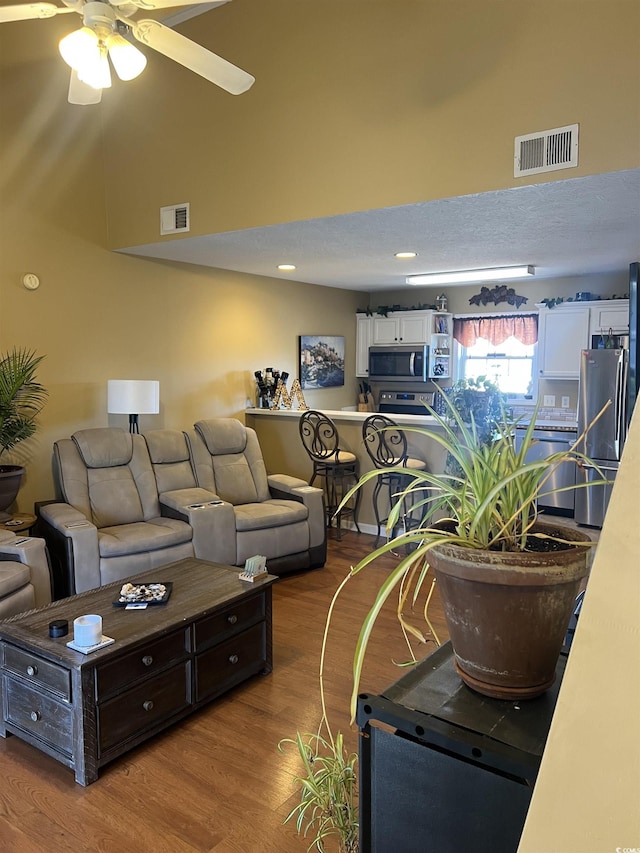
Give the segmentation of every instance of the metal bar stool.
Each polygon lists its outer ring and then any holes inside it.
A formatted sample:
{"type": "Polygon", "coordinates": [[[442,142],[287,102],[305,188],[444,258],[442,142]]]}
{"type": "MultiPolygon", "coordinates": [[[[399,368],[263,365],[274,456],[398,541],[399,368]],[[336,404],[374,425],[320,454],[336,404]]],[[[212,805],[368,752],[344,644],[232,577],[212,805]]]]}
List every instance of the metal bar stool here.
{"type": "Polygon", "coordinates": [[[328,416],[321,412],[307,409],[302,415],[299,422],[299,431],[305,449],[313,463],[313,472],[308,485],[312,485],[317,478],[322,478],[323,484],[327,527],[331,527],[332,517],[336,517],[337,540],[341,540],[342,517],[351,517],[358,532],[360,532],[357,517],[361,496],[360,490],[349,503],[336,515],[336,511],[348,489],[358,481],[358,463],[355,454],[339,448],[339,435],[335,424],[328,416]]]}
{"type": "MultiPolygon", "coordinates": [[[[409,456],[406,435],[394,421],[383,415],[375,414],[365,419],[362,429],[364,445],[376,469],[389,469],[401,467],[416,470],[426,470],[426,464],[423,460],[409,456]]],[[[376,545],[381,536],[381,529],[388,519],[388,513],[383,517],[380,510],[380,494],[385,489],[390,509],[393,494],[401,492],[408,483],[408,476],[396,471],[391,470],[377,476],[372,498],[377,527],[376,545]]],[[[402,523],[405,533],[411,526],[411,507],[404,505],[402,515],[402,523]]],[[[396,534],[393,529],[391,539],[396,534]]]]}

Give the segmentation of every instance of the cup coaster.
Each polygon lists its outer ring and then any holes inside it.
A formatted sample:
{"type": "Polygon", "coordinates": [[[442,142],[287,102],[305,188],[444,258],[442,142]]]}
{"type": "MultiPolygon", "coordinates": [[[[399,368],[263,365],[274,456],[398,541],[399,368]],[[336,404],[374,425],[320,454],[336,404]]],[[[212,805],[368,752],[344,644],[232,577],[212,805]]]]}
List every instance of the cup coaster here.
{"type": "Polygon", "coordinates": [[[77,646],[73,640],[66,643],[67,647],[84,654],[88,654],[107,646],[115,642],[115,639],[103,635],[100,643],[89,646],[77,646]]]}

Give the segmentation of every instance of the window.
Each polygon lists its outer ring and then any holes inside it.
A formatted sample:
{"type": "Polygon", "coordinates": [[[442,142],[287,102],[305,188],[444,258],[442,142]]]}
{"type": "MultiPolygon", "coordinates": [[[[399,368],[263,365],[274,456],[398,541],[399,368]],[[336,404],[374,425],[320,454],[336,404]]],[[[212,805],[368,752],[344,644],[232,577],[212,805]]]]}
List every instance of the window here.
{"type": "Polygon", "coordinates": [[[499,386],[501,391],[513,399],[537,396],[537,378],[535,366],[537,346],[537,315],[500,315],[496,317],[456,318],[454,322],[454,336],[456,340],[457,366],[457,379],[485,376],[499,386]]]}

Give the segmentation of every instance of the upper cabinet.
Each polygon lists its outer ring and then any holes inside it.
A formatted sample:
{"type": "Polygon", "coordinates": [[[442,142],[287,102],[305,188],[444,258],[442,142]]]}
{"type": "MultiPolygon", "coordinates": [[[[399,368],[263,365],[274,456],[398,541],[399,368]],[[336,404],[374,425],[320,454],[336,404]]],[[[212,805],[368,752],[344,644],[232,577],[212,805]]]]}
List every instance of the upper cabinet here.
{"type": "Polygon", "coordinates": [[[441,312],[431,312],[431,323],[429,363],[429,377],[436,379],[446,379],[452,376],[452,333],[453,315],[441,312]]]}
{"type": "Polygon", "coordinates": [[[590,338],[601,335],[605,338],[608,333],[616,335],[629,334],[629,301],[625,299],[600,301],[590,306],[590,338]]]}
{"type": "Polygon", "coordinates": [[[393,313],[386,317],[378,316],[373,317],[373,328],[371,344],[377,345],[382,344],[422,344],[429,343],[431,327],[431,311],[408,311],[393,313]]]}
{"type": "Polygon", "coordinates": [[[373,317],[363,314],[357,314],[356,344],[356,377],[368,377],[369,373],[369,367],[368,363],[369,355],[369,347],[373,342],[373,317]]]}
{"type": "Polygon", "coordinates": [[[579,379],[580,350],[597,346],[596,340],[600,336],[628,334],[629,328],[629,300],[619,300],[603,300],[581,303],[574,302],[561,304],[551,309],[539,305],[538,356],[539,376],[549,379],[579,379]]]}
{"type": "Polygon", "coordinates": [[[538,367],[540,376],[549,379],[579,379],[581,349],[589,347],[590,310],[588,305],[579,305],[572,302],[549,309],[542,305],[539,310],[538,343],[538,367]]]}

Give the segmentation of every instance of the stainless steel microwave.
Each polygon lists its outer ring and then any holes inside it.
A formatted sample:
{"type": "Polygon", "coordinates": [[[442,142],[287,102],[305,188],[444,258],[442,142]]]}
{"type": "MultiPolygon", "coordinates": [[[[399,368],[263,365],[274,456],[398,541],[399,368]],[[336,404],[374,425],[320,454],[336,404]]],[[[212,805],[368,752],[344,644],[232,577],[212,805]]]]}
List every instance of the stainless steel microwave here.
{"type": "Polygon", "coordinates": [[[429,347],[425,345],[378,345],[369,347],[369,381],[398,381],[427,382],[429,374],[429,347]]]}

